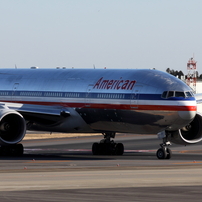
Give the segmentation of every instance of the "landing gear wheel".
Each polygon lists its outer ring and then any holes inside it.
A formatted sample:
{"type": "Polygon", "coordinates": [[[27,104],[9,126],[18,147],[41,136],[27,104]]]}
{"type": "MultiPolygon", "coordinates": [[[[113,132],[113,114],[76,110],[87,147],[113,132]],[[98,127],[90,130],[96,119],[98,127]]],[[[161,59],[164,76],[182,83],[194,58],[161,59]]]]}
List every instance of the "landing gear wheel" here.
{"type": "Polygon", "coordinates": [[[161,148],[157,150],[156,155],[158,159],[165,159],[167,156],[166,150],[163,148],[161,148]]]}
{"type": "Polygon", "coordinates": [[[17,144],[15,145],[4,145],[0,147],[0,155],[3,156],[22,156],[24,152],[24,148],[22,144],[17,144]]]}
{"type": "Polygon", "coordinates": [[[15,154],[13,155],[18,156],[22,156],[24,152],[24,148],[22,144],[16,144],[15,147],[15,154]]]}
{"type": "Polygon", "coordinates": [[[170,141],[168,141],[168,139],[169,135],[170,135],[168,131],[167,132],[165,131],[162,132],[163,138],[162,137],[163,141],[163,142],[164,143],[160,144],[161,148],[157,150],[156,155],[158,159],[170,159],[172,156],[172,151],[167,147],[171,145],[170,141]]]}
{"type": "Polygon", "coordinates": [[[118,143],[118,144],[114,142],[111,138],[115,138],[115,132],[106,132],[101,134],[105,135],[104,136],[104,140],[103,138],[99,143],[93,143],[92,147],[92,151],[93,155],[122,155],[124,152],[124,147],[122,143],[118,143]]]}
{"type": "Polygon", "coordinates": [[[166,150],[167,154],[166,159],[170,159],[172,156],[172,152],[168,147],[166,150]]]}
{"type": "Polygon", "coordinates": [[[100,150],[100,154],[103,155],[111,155],[113,152],[113,144],[109,143],[99,143],[100,150]]]}
{"type": "Polygon", "coordinates": [[[121,143],[117,143],[119,144],[116,144],[115,150],[115,154],[118,155],[123,155],[124,151],[124,145],[121,143]]]}
{"type": "Polygon", "coordinates": [[[92,147],[92,151],[93,155],[99,155],[100,154],[100,150],[99,143],[93,143],[92,147]]]}

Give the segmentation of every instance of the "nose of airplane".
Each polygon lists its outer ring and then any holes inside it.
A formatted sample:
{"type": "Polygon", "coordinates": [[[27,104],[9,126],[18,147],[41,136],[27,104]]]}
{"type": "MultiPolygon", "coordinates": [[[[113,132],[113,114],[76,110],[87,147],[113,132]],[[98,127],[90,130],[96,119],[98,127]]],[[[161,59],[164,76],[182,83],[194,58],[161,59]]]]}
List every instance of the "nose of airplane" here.
{"type": "Polygon", "coordinates": [[[196,111],[178,111],[178,115],[179,115],[181,119],[186,120],[191,120],[195,117],[196,113],[196,111]]]}
{"type": "Polygon", "coordinates": [[[196,106],[192,106],[194,107],[189,107],[189,110],[185,111],[178,111],[178,114],[181,119],[186,120],[191,120],[195,117],[196,113],[196,106]]]}

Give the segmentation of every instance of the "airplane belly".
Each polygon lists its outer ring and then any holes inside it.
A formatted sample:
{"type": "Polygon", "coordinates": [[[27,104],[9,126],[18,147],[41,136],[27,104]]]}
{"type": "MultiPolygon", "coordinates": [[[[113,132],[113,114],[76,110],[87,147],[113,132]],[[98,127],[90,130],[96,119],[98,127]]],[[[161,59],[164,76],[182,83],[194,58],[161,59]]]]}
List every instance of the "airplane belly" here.
{"type": "Polygon", "coordinates": [[[100,109],[94,109],[90,108],[92,109],[77,109],[77,111],[88,125],[90,125],[91,128],[96,131],[110,131],[121,132],[145,134],[153,134],[157,133],[168,126],[173,123],[174,120],[173,117],[176,117],[177,120],[177,112],[171,112],[149,111],[143,111],[127,110],[105,109],[106,110],[100,109]]]}

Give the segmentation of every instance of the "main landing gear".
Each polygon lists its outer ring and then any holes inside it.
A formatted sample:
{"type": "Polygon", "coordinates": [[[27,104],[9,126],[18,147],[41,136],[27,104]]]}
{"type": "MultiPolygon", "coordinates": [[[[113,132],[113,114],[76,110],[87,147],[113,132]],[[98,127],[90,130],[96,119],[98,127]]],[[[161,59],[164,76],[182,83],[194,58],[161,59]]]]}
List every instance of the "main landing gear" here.
{"type": "Polygon", "coordinates": [[[24,148],[22,144],[15,144],[13,145],[0,145],[0,156],[22,156],[24,152],[24,148]]]}
{"type": "Polygon", "coordinates": [[[121,143],[116,143],[110,138],[115,138],[115,132],[105,132],[107,133],[103,133],[104,137],[105,138],[98,143],[93,143],[92,147],[92,151],[93,155],[123,155],[124,151],[124,145],[121,143]]]}
{"type": "Polygon", "coordinates": [[[164,139],[163,137],[163,142],[164,143],[160,144],[161,148],[157,150],[156,155],[158,159],[170,159],[172,155],[172,151],[167,147],[171,145],[172,144],[168,141],[167,140],[166,136],[164,139]]]}

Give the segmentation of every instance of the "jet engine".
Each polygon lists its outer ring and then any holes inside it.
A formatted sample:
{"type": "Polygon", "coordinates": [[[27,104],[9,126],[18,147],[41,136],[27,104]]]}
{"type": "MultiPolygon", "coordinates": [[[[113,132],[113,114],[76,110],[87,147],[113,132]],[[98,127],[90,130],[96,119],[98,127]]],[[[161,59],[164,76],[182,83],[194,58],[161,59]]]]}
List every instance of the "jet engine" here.
{"type": "Polygon", "coordinates": [[[202,115],[198,113],[197,113],[195,117],[191,123],[181,129],[180,129],[176,131],[166,131],[166,134],[169,141],[174,143],[184,145],[197,143],[201,141],[202,139],[202,115]]]}
{"type": "Polygon", "coordinates": [[[22,115],[16,111],[5,108],[0,110],[0,144],[4,145],[7,144],[16,144],[21,141],[24,137],[26,132],[26,124],[24,119],[22,115]]]}

